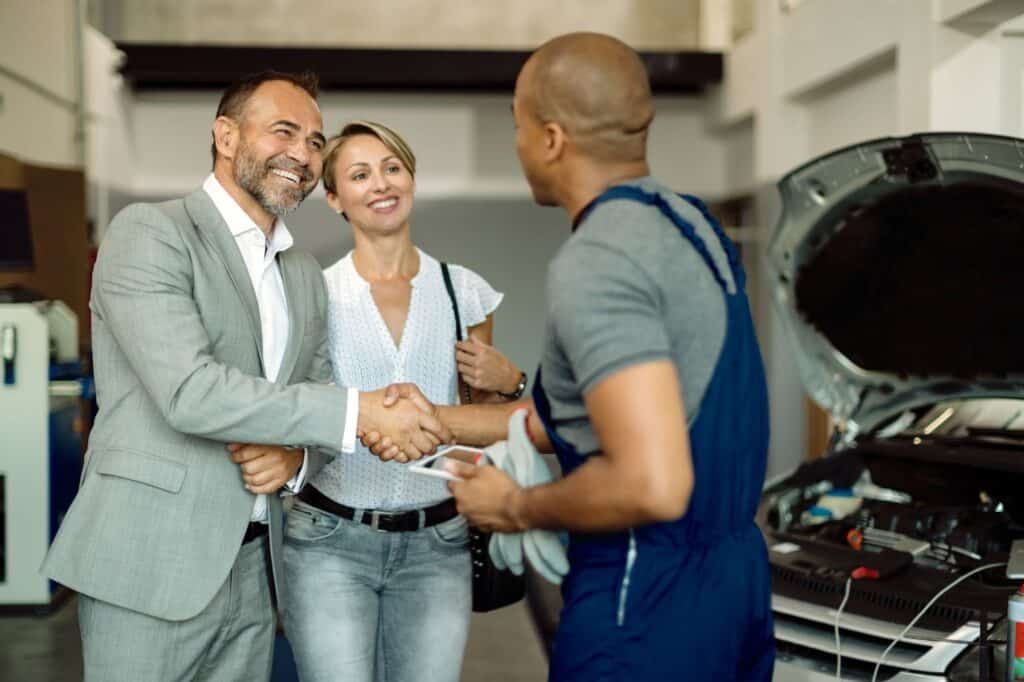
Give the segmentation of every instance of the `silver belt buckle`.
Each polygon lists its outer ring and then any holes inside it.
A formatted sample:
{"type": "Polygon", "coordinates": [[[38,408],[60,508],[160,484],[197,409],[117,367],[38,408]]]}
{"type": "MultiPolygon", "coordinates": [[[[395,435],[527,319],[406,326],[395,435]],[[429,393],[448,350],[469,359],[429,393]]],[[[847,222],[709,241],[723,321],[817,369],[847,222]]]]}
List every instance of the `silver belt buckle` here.
{"type": "Polygon", "coordinates": [[[379,528],[379,524],[381,513],[375,510],[370,513],[371,517],[371,521],[370,526],[374,531],[381,532],[387,532],[379,528]]]}

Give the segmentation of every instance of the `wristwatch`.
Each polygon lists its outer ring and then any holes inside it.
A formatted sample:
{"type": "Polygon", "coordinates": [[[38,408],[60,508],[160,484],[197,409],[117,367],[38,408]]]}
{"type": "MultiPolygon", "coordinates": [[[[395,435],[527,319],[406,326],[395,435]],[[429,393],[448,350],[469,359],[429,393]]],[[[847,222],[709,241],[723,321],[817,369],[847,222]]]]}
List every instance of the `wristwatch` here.
{"type": "Polygon", "coordinates": [[[510,401],[519,399],[523,394],[526,388],[528,380],[525,372],[521,372],[519,382],[514,392],[510,393],[506,393],[498,392],[498,395],[510,401]]]}

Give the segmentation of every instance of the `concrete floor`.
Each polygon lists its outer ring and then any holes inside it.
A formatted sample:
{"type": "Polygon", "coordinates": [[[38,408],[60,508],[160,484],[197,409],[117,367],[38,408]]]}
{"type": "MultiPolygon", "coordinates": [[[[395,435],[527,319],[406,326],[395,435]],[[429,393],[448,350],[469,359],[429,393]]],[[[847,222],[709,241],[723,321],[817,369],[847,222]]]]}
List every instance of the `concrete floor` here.
{"type": "MultiPolygon", "coordinates": [[[[0,679],[4,682],[76,682],[82,679],[81,656],[76,602],[73,597],[57,612],[47,617],[0,617],[0,679]]],[[[487,614],[474,614],[461,682],[534,682],[546,679],[546,661],[538,638],[531,622],[525,601],[517,605],[487,614]]]]}

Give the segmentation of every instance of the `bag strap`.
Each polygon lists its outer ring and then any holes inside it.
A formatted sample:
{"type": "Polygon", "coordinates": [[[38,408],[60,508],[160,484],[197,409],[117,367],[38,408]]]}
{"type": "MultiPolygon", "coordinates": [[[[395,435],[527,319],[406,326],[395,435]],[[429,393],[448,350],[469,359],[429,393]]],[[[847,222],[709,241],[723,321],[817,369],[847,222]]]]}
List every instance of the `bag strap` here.
{"type": "MultiPolygon", "coordinates": [[[[451,279],[448,262],[441,262],[440,265],[444,282],[452,307],[454,315],[456,336],[457,341],[463,341],[461,325],[461,320],[457,301],[451,279]]],[[[460,400],[462,404],[472,404],[472,398],[470,387],[466,384],[458,377],[460,400]]]]}
{"type": "Polygon", "coordinates": [[[455,320],[456,337],[458,341],[462,341],[462,336],[460,315],[456,298],[450,274],[448,263],[442,261],[440,264],[445,286],[452,306],[455,320]]]}

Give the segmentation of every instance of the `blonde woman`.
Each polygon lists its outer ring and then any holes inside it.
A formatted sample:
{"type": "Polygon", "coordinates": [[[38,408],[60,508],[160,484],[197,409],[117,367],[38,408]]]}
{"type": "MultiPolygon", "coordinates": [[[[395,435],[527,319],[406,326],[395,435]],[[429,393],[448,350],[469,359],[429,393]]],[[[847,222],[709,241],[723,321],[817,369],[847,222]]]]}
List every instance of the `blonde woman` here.
{"type": "MultiPolygon", "coordinates": [[[[410,474],[407,464],[382,461],[361,445],[355,454],[338,456],[307,484],[290,512],[285,535],[285,625],[303,681],[455,682],[459,677],[471,609],[471,572],[466,521],[458,515],[444,480],[410,474]]],[[[517,399],[525,385],[524,374],[491,345],[494,312],[503,296],[468,268],[452,265],[449,271],[466,341],[456,344],[454,315],[439,261],[414,246],[410,226],[415,190],[415,158],[407,143],[394,131],[376,122],[358,121],[347,124],[325,147],[323,180],[329,205],[352,227],[355,249],[324,271],[329,296],[328,329],[334,377],[338,384],[368,390],[396,382],[413,382],[436,404],[456,403],[460,373],[478,401],[517,399]]]]}

